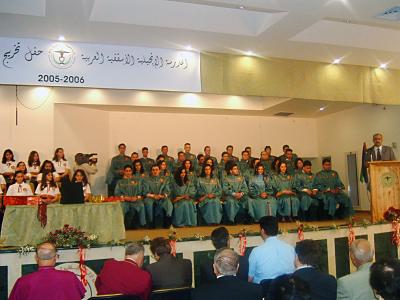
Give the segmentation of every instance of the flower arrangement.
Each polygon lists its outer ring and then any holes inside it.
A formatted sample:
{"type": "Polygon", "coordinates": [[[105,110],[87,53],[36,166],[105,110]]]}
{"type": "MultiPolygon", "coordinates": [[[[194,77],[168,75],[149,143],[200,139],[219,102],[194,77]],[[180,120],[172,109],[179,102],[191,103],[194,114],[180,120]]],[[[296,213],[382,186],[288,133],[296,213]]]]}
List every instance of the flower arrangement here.
{"type": "Polygon", "coordinates": [[[90,246],[97,244],[98,237],[94,234],[88,234],[72,226],[65,224],[62,229],[56,230],[54,232],[50,232],[45,240],[50,242],[56,245],[56,247],[71,248],[90,248],[90,246]]]}
{"type": "Polygon", "coordinates": [[[384,214],[384,219],[389,222],[392,222],[396,220],[400,220],[400,209],[397,209],[393,207],[389,207],[387,211],[384,214]]]}

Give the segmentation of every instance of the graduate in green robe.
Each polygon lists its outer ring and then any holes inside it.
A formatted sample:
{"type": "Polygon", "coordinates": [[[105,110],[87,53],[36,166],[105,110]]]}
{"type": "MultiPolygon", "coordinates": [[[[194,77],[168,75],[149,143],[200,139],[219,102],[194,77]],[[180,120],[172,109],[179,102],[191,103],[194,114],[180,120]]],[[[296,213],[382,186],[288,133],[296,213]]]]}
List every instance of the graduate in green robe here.
{"type": "MultiPolygon", "coordinates": [[[[261,163],[261,162],[259,158],[254,158],[254,161],[253,159],[250,165],[250,168],[243,173],[241,174],[245,177],[247,185],[249,186],[251,180],[256,173],[256,166],[261,163]]],[[[265,170],[264,168],[264,172],[265,174],[265,170]]]]}
{"type": "Polygon", "coordinates": [[[265,174],[264,166],[259,162],[255,167],[255,172],[253,176],[250,180],[249,187],[249,194],[251,198],[250,204],[252,205],[253,209],[248,211],[253,214],[254,222],[258,222],[262,217],[267,216],[276,216],[277,210],[277,202],[274,196],[273,183],[271,177],[265,174]]]}
{"type": "Polygon", "coordinates": [[[173,224],[175,227],[192,226],[197,226],[197,213],[195,201],[196,191],[196,187],[194,181],[190,180],[186,172],[185,168],[179,167],[175,173],[173,179],[171,183],[171,197],[173,204],[174,208],[173,215],[173,224]]]}
{"type": "Polygon", "coordinates": [[[123,168],[131,163],[130,157],[126,155],[125,156],[126,146],[124,143],[122,143],[118,145],[118,147],[119,155],[116,156],[112,158],[110,167],[107,173],[106,178],[106,182],[108,186],[108,195],[113,197],[114,193],[115,187],[119,179],[121,179],[123,175],[123,168]]]}
{"type": "Polygon", "coordinates": [[[189,143],[185,143],[184,145],[184,149],[185,159],[189,159],[192,163],[193,168],[195,168],[197,165],[197,159],[195,154],[190,153],[191,149],[191,144],[189,143]]]}
{"type": "Polygon", "coordinates": [[[298,197],[300,201],[301,215],[303,220],[308,221],[312,221],[317,220],[317,214],[319,205],[319,201],[317,198],[317,194],[318,190],[314,186],[314,179],[315,175],[311,171],[312,166],[311,161],[307,160],[302,163],[303,169],[301,173],[297,173],[294,178],[294,184],[298,197]]]}
{"type": "Polygon", "coordinates": [[[202,169],[203,166],[205,162],[205,156],[202,154],[198,154],[197,157],[197,165],[195,169],[195,171],[196,177],[200,176],[202,169]]]}
{"type": "Polygon", "coordinates": [[[148,147],[143,147],[142,150],[142,158],[140,158],[140,159],[147,174],[149,174],[152,166],[155,164],[155,160],[149,157],[148,158],[149,152],[148,147]]]}
{"type": "Polygon", "coordinates": [[[287,173],[287,166],[285,162],[281,161],[278,166],[279,173],[273,177],[273,183],[274,189],[276,194],[275,195],[278,201],[278,212],[281,217],[283,222],[287,221],[292,221],[292,217],[297,219],[299,208],[299,200],[295,192],[294,183],[293,177],[287,173]]]}
{"type": "Polygon", "coordinates": [[[303,170],[304,162],[302,158],[297,158],[295,162],[295,169],[294,173],[295,175],[298,174],[302,174],[303,172],[303,170]]]}
{"type": "Polygon", "coordinates": [[[247,151],[249,155],[249,160],[250,160],[249,164],[250,166],[253,161],[254,161],[255,157],[252,157],[252,148],[250,146],[246,146],[244,150],[245,151],[247,151]]]}
{"type": "Polygon", "coordinates": [[[118,181],[115,190],[115,196],[121,197],[121,204],[124,215],[125,224],[126,228],[134,228],[136,224],[134,223],[139,223],[140,226],[144,226],[146,223],[145,210],[143,200],[143,180],[133,178],[132,173],[132,167],[128,164],[124,169],[124,173],[123,178],[118,181]]]}
{"type": "Polygon", "coordinates": [[[218,162],[217,158],[211,155],[211,147],[209,146],[205,146],[204,149],[204,154],[205,160],[209,159],[210,157],[213,161],[213,164],[215,168],[218,164],[218,162]]]}
{"type": "Polygon", "coordinates": [[[171,172],[171,174],[174,170],[174,166],[175,162],[174,158],[168,155],[168,146],[164,145],[161,148],[161,152],[164,157],[165,161],[166,161],[169,172],[171,172]]]}
{"type": "Polygon", "coordinates": [[[184,161],[185,161],[186,157],[185,159],[185,153],[183,151],[179,151],[177,155],[177,159],[174,165],[173,173],[180,167],[182,166],[184,161]]]}
{"type": "Polygon", "coordinates": [[[147,224],[156,227],[169,227],[171,221],[173,206],[170,200],[170,189],[169,180],[168,180],[160,175],[160,168],[155,164],[151,169],[151,176],[147,177],[144,181],[144,193],[145,197],[144,201],[146,213],[147,224]]]}
{"type": "Polygon", "coordinates": [[[226,150],[226,151],[228,154],[229,160],[235,162],[233,163],[237,163],[239,160],[239,158],[233,155],[233,146],[231,145],[227,145],[226,150]]]}
{"type": "Polygon", "coordinates": [[[189,178],[189,180],[195,183],[197,178],[196,173],[195,175],[194,167],[191,160],[187,159],[185,159],[182,166],[185,168],[187,177],[189,178]]]}
{"type": "Polygon", "coordinates": [[[144,169],[142,162],[138,159],[133,162],[133,173],[132,175],[134,179],[143,179],[147,177],[147,175],[144,169]]]}
{"type": "Polygon", "coordinates": [[[160,169],[160,176],[165,178],[166,180],[171,181],[173,176],[171,173],[172,172],[169,172],[166,161],[165,160],[161,160],[157,162],[157,165],[160,169]]]}
{"type": "Polygon", "coordinates": [[[287,169],[287,171],[286,171],[289,175],[294,176],[295,172],[295,164],[297,157],[295,157],[294,158],[292,149],[288,148],[287,150],[286,148],[285,154],[282,158],[281,156],[281,161],[286,163],[287,169]]]}
{"type": "Polygon", "coordinates": [[[250,159],[250,155],[248,151],[244,150],[241,154],[242,156],[241,160],[237,163],[237,165],[239,169],[241,174],[245,174],[251,167],[252,160],[250,159]]]}
{"type": "Polygon", "coordinates": [[[270,175],[271,173],[271,167],[274,160],[273,157],[270,156],[268,152],[264,150],[260,154],[260,160],[264,167],[265,176],[266,175],[270,175]]]}
{"type": "Polygon", "coordinates": [[[348,196],[344,191],[345,187],[340,179],[339,174],[335,171],[331,169],[331,160],[327,158],[323,160],[322,165],[323,169],[315,175],[314,186],[319,191],[318,196],[323,202],[324,206],[324,210],[327,211],[328,215],[332,218],[336,216],[340,218],[343,217],[348,217],[354,214],[352,203],[348,196]],[[340,208],[338,213],[336,212],[337,204],[340,208]]]}
{"type": "Polygon", "coordinates": [[[227,152],[224,151],[221,156],[222,157],[220,163],[219,163],[217,168],[218,170],[218,177],[221,182],[222,182],[225,176],[227,176],[226,170],[226,166],[230,160],[229,161],[229,156],[227,152]]]}
{"type": "MultiPolygon", "coordinates": [[[[226,218],[229,224],[239,223],[243,223],[247,215],[249,210],[249,206],[248,189],[244,176],[240,175],[240,172],[237,164],[234,163],[229,165],[229,170],[226,171],[230,174],[225,177],[222,183],[223,195],[223,206],[226,218]]],[[[250,205],[251,209],[254,208],[250,205]]],[[[251,215],[255,215],[252,212],[251,215]]]]}
{"type": "Polygon", "coordinates": [[[201,176],[199,177],[197,181],[198,205],[201,214],[204,220],[208,225],[215,224],[220,224],[222,217],[222,207],[221,203],[222,189],[218,178],[214,177],[212,173],[212,167],[209,165],[204,165],[201,176]]]}

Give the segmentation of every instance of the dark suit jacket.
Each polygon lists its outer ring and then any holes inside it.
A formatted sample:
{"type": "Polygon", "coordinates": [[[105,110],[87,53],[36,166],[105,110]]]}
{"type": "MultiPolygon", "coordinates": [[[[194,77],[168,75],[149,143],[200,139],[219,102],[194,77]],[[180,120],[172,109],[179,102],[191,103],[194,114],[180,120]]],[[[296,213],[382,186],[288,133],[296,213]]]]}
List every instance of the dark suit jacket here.
{"type": "Polygon", "coordinates": [[[228,300],[260,300],[263,298],[262,289],[260,285],[252,283],[247,282],[240,280],[234,276],[225,276],[218,279],[214,283],[207,284],[193,290],[192,295],[192,300],[219,300],[223,299],[228,300]]]}
{"type": "Polygon", "coordinates": [[[192,264],[190,260],[186,259],[180,259],[168,254],[168,255],[162,255],[159,261],[146,266],[146,269],[151,273],[152,281],[152,290],[162,289],[184,287],[191,287],[192,283],[192,264]]]}
{"type": "MultiPolygon", "coordinates": [[[[214,282],[217,280],[216,276],[213,270],[213,261],[214,260],[210,259],[200,265],[200,285],[214,282]]],[[[245,256],[239,256],[239,269],[237,274],[237,278],[244,281],[248,282],[248,273],[249,267],[248,258],[245,256]]]]}
{"type": "MultiPolygon", "coordinates": [[[[388,146],[382,146],[381,157],[383,161],[391,161],[396,160],[394,153],[392,148],[388,146]]],[[[374,148],[375,147],[372,147],[368,149],[366,155],[366,161],[376,161],[376,154],[374,148]]]]}
{"type": "Polygon", "coordinates": [[[332,275],[326,274],[321,272],[315,268],[311,267],[299,269],[292,274],[299,278],[308,283],[311,291],[311,300],[336,300],[337,290],[337,283],[336,279],[332,275]]]}

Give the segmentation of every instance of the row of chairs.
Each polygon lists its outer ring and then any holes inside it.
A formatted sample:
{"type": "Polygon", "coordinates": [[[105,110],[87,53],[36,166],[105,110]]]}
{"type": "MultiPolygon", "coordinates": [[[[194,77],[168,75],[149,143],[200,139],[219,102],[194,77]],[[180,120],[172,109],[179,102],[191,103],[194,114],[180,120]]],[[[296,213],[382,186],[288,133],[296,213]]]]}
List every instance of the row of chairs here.
{"type": "MultiPolygon", "coordinates": [[[[166,289],[152,291],[150,298],[150,300],[190,300],[192,288],[190,287],[184,287],[180,288],[166,289]]],[[[111,295],[105,295],[95,296],[88,299],[90,300],[140,300],[139,296],[131,296],[119,294],[113,294],[111,295]]]]}

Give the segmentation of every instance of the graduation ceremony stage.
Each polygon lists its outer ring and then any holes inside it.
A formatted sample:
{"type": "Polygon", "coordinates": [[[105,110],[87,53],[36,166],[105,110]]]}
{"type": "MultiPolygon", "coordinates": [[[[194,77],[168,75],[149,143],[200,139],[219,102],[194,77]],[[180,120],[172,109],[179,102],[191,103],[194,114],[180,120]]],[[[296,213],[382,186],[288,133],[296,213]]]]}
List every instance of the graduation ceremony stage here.
{"type": "MultiPolygon", "coordinates": [[[[145,264],[153,262],[149,248],[148,240],[158,236],[168,237],[174,232],[177,239],[176,248],[177,256],[182,256],[191,260],[193,264],[193,285],[199,284],[199,266],[203,260],[214,255],[214,249],[209,237],[215,226],[205,226],[203,227],[167,229],[139,230],[131,230],[126,232],[126,240],[118,245],[101,245],[85,250],[85,264],[88,270],[87,275],[88,281],[86,299],[96,293],[94,282],[97,274],[101,269],[104,261],[110,258],[123,259],[124,253],[123,242],[127,241],[141,241],[145,243],[145,264]]],[[[334,221],[327,221],[304,223],[304,238],[319,240],[322,252],[320,268],[337,277],[341,277],[353,271],[348,252],[348,246],[349,228],[346,220],[336,220],[334,221]]],[[[36,270],[36,264],[34,258],[34,252],[19,254],[18,248],[4,247],[0,249],[0,299],[6,299],[16,280],[22,275],[27,274],[36,270]]],[[[365,220],[369,218],[369,213],[359,213],[355,214],[353,231],[356,238],[367,238],[375,249],[375,258],[388,257],[399,257],[399,252],[396,246],[392,244],[392,225],[387,223],[372,225],[365,220]]],[[[231,247],[238,251],[240,242],[236,234],[246,229],[246,255],[250,254],[252,248],[261,244],[262,240],[258,234],[259,228],[258,224],[227,226],[232,236],[231,247]]],[[[79,254],[78,249],[59,249],[58,268],[73,270],[79,277],[79,254]]],[[[298,224],[294,223],[280,223],[281,238],[293,245],[298,241],[299,237],[297,230],[298,224]]]]}

